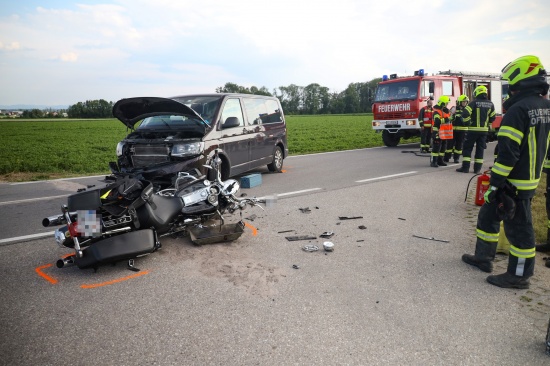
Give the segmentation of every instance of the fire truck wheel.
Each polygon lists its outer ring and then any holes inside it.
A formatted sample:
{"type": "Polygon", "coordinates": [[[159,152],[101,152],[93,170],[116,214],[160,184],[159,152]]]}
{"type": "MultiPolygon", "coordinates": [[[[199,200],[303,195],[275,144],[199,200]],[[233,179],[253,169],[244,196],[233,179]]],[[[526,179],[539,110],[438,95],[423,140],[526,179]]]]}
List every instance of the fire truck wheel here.
{"type": "Polygon", "coordinates": [[[397,133],[393,134],[388,132],[389,131],[384,130],[382,133],[382,139],[385,145],[389,147],[394,147],[398,145],[400,141],[400,137],[397,133]]]}

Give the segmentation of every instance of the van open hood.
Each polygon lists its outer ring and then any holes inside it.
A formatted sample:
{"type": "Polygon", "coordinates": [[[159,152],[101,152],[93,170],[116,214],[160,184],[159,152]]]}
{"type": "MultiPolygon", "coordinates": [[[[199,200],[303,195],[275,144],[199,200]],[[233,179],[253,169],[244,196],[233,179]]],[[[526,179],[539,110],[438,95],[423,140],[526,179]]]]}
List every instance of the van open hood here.
{"type": "Polygon", "coordinates": [[[195,111],[183,104],[171,99],[156,97],[136,97],[118,100],[115,104],[112,111],[113,115],[129,128],[134,130],[135,123],[147,117],[158,115],[165,115],[169,114],[176,115],[181,115],[191,117],[201,121],[205,124],[205,127],[209,127],[209,124],[202,119],[195,111]]]}

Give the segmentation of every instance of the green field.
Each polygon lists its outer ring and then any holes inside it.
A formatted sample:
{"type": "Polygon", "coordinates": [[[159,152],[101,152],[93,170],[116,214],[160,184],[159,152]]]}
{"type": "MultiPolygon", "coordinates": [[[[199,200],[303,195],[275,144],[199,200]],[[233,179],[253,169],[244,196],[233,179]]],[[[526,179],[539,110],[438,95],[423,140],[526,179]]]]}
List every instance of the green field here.
{"type": "MultiPolygon", "coordinates": [[[[0,179],[11,181],[18,180],[38,180],[85,174],[101,174],[109,172],[108,163],[116,160],[115,147],[128,133],[126,127],[114,118],[102,120],[0,120],[0,128],[2,132],[0,140],[0,179]]],[[[364,148],[383,145],[380,134],[376,134],[369,125],[373,115],[323,115],[319,116],[287,116],[288,141],[289,151],[293,155],[364,148]]]]}

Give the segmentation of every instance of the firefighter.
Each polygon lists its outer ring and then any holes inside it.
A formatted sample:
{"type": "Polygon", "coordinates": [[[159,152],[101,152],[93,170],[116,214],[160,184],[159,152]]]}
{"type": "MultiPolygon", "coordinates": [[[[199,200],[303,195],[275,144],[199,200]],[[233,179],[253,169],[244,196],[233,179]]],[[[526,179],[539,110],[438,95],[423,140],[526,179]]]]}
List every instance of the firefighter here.
{"type": "Polygon", "coordinates": [[[478,85],[474,91],[475,99],[466,106],[462,113],[463,120],[468,129],[464,143],[462,167],[455,170],[458,172],[468,173],[470,168],[471,156],[475,144],[476,147],[474,166],[474,174],[480,173],[483,162],[484,149],[487,147],[486,142],[490,125],[495,119],[496,115],[494,105],[491,101],[487,99],[488,91],[484,85],[478,85]]]}
{"type": "Polygon", "coordinates": [[[446,108],[451,99],[447,96],[441,96],[438,100],[438,102],[434,108],[433,118],[432,137],[433,142],[432,143],[431,162],[430,167],[448,166],[443,160],[447,142],[447,136],[440,135],[440,128],[450,123],[450,115],[449,110],[446,108]]]}
{"type": "Polygon", "coordinates": [[[421,153],[429,153],[430,151],[431,136],[432,132],[433,120],[433,97],[430,97],[427,101],[427,105],[420,110],[419,117],[419,123],[421,127],[421,153]]]}
{"type": "Polygon", "coordinates": [[[465,136],[468,128],[464,123],[462,116],[462,112],[469,102],[469,97],[463,94],[457,98],[457,107],[455,112],[452,116],[453,134],[453,140],[450,140],[444,158],[444,162],[448,162],[452,156],[454,159],[454,163],[459,163],[459,158],[462,154],[462,149],[465,136]]]}
{"type": "Polygon", "coordinates": [[[538,57],[530,55],[517,58],[502,69],[502,79],[508,82],[511,95],[504,106],[507,111],[502,121],[498,135],[499,152],[491,171],[490,186],[484,197],[485,201],[479,212],[476,230],[477,235],[475,255],[464,254],[461,260],[486,272],[492,272],[494,259],[499,235],[500,221],[504,220],[504,231],[510,243],[510,250],[507,271],[499,275],[493,275],[486,277],[489,283],[500,287],[525,289],[529,287],[529,278],[533,275],[535,260],[535,243],[531,209],[531,200],[535,193],[547,153],[550,133],[550,101],[542,97],[548,92],[549,86],[545,78],[546,72],[538,57]]]}

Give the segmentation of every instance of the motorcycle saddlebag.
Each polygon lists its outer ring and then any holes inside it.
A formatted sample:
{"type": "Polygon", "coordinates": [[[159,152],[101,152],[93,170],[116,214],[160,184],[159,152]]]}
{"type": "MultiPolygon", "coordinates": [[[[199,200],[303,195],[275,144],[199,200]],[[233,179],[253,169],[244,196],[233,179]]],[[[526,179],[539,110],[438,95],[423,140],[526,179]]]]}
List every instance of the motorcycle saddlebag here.
{"type": "Polygon", "coordinates": [[[155,235],[152,229],[142,229],[144,230],[135,231],[114,236],[95,243],[84,249],[82,258],[76,258],[76,263],[79,268],[83,269],[96,267],[100,265],[130,259],[153,252],[156,248],[155,243],[155,235]]]}

